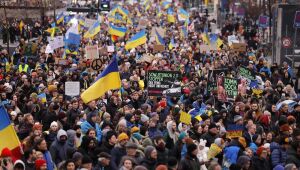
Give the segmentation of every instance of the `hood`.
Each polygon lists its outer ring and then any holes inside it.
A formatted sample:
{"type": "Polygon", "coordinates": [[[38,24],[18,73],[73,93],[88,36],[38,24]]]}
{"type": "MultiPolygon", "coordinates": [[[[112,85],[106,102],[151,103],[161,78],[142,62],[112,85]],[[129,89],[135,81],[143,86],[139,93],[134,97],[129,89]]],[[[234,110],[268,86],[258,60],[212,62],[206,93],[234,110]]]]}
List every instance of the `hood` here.
{"type": "Polygon", "coordinates": [[[167,124],[167,129],[170,136],[173,136],[174,134],[173,130],[172,132],[172,127],[173,121],[169,121],[167,124]]]}
{"type": "Polygon", "coordinates": [[[270,145],[270,148],[271,152],[276,149],[280,149],[280,145],[278,143],[274,142],[273,141],[270,145]]]}
{"type": "MultiPolygon", "coordinates": [[[[15,168],[17,164],[21,164],[23,166],[23,170],[25,170],[25,163],[21,160],[16,160],[14,164],[14,168],[15,168]]],[[[18,165],[18,167],[19,167],[19,166],[18,165]]]]}
{"type": "Polygon", "coordinates": [[[67,132],[65,130],[61,129],[60,129],[57,134],[57,140],[59,140],[61,136],[66,136],[68,138],[67,132]]]}
{"type": "Polygon", "coordinates": [[[72,129],[71,129],[67,130],[66,134],[67,132],[67,137],[70,138],[74,138],[76,135],[76,131],[72,129]]]}

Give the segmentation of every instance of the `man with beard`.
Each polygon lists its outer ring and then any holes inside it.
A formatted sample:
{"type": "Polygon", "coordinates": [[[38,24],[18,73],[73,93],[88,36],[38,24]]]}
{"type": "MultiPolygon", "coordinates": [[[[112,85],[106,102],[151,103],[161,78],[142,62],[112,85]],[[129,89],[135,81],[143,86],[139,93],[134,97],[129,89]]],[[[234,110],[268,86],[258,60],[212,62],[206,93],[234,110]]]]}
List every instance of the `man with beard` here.
{"type": "Polygon", "coordinates": [[[116,133],[113,131],[108,131],[106,134],[105,140],[101,146],[98,150],[97,152],[99,153],[104,152],[110,154],[111,154],[111,152],[117,142],[116,133]]]}
{"type": "Polygon", "coordinates": [[[158,163],[166,164],[168,161],[168,150],[165,146],[165,142],[163,137],[161,136],[157,136],[154,140],[154,144],[157,151],[157,157],[158,163]]]}
{"type": "Polygon", "coordinates": [[[143,159],[143,157],[141,153],[138,149],[138,145],[132,142],[127,142],[126,146],[125,144],[127,156],[131,157],[135,162],[136,164],[140,164],[143,159]]]}
{"type": "Polygon", "coordinates": [[[67,141],[67,134],[65,130],[60,129],[57,134],[57,138],[52,144],[49,149],[51,154],[52,160],[57,164],[67,159],[67,155],[66,153],[68,148],[70,148],[66,141],[67,141]]]}
{"type": "Polygon", "coordinates": [[[36,152],[34,149],[30,149],[24,152],[24,161],[26,168],[26,170],[35,170],[35,165],[36,155],[35,151],[36,152]]]}
{"type": "Polygon", "coordinates": [[[118,142],[115,147],[111,150],[111,154],[112,158],[111,159],[112,167],[116,169],[117,169],[117,167],[120,163],[122,157],[126,155],[126,150],[125,146],[127,143],[129,139],[128,135],[125,133],[121,133],[118,137],[118,142]]]}
{"type": "Polygon", "coordinates": [[[207,132],[201,136],[201,138],[207,141],[206,146],[209,147],[210,147],[211,144],[215,142],[214,141],[217,137],[218,132],[218,128],[216,124],[215,123],[211,123],[209,126],[208,131],[209,132],[207,132]]]}

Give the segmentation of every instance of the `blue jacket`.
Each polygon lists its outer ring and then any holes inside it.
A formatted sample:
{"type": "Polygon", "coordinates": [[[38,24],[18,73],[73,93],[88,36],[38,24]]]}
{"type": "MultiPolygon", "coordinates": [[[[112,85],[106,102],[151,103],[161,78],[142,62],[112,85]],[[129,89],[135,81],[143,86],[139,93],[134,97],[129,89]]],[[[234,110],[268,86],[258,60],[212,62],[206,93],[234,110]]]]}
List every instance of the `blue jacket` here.
{"type": "Polygon", "coordinates": [[[100,142],[101,142],[102,138],[102,131],[97,123],[95,124],[96,128],[93,127],[88,121],[84,121],[81,125],[81,129],[84,134],[86,134],[88,130],[88,129],[93,128],[96,130],[97,136],[97,141],[100,142]]]}
{"type": "Polygon", "coordinates": [[[47,170],[54,170],[55,168],[55,164],[53,163],[51,155],[49,151],[46,151],[43,155],[44,159],[46,160],[47,166],[47,170]]]}
{"type": "Polygon", "coordinates": [[[266,67],[262,67],[259,72],[261,73],[264,72],[270,77],[271,76],[271,72],[270,68],[266,67]]]}
{"type": "Polygon", "coordinates": [[[236,146],[228,146],[230,147],[226,147],[224,150],[224,159],[225,157],[227,161],[231,164],[236,164],[238,156],[239,150],[240,152],[240,147],[236,146]]]}
{"type": "Polygon", "coordinates": [[[287,154],[285,150],[277,143],[275,142],[273,142],[270,144],[271,158],[272,167],[274,167],[278,165],[280,165],[284,166],[287,158],[287,154]]]}

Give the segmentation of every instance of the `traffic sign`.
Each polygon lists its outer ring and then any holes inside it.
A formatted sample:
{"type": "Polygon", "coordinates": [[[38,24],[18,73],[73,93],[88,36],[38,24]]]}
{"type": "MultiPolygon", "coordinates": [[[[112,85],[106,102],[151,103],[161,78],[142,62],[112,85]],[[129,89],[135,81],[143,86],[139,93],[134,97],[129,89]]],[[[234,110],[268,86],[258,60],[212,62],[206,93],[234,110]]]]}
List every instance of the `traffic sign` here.
{"type": "Polygon", "coordinates": [[[282,46],[285,48],[290,48],[292,44],[292,40],[288,37],[283,37],[282,40],[282,46]]]}

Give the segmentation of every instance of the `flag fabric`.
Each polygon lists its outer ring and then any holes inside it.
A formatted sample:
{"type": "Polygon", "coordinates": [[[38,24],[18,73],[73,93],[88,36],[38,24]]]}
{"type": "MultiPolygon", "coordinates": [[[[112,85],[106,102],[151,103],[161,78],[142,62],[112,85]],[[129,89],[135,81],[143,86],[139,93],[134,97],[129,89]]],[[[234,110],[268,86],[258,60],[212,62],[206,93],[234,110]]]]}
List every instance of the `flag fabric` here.
{"type": "Polygon", "coordinates": [[[66,39],[68,39],[70,33],[79,34],[79,24],[77,23],[73,23],[69,29],[67,31],[65,35],[66,39]]]}
{"type": "Polygon", "coordinates": [[[216,42],[218,49],[221,49],[223,45],[223,39],[222,41],[219,37],[216,42]]]}
{"type": "Polygon", "coordinates": [[[145,11],[149,10],[150,8],[150,0],[145,0],[144,3],[145,11]]]}
{"type": "Polygon", "coordinates": [[[118,36],[114,35],[111,35],[111,38],[112,42],[116,42],[118,40],[118,36]]]}
{"type": "Polygon", "coordinates": [[[85,18],[82,16],[78,16],[78,23],[83,26],[85,25],[85,18]]]}
{"type": "Polygon", "coordinates": [[[162,16],[162,11],[160,6],[159,5],[157,9],[156,13],[157,11],[157,16],[160,17],[162,16]]]}
{"type": "Polygon", "coordinates": [[[56,23],[59,24],[64,21],[64,15],[62,11],[56,18],[56,23]]]}
{"type": "Polygon", "coordinates": [[[95,36],[99,31],[100,33],[100,22],[98,21],[96,21],[89,29],[84,35],[84,38],[91,38],[95,36]]]}
{"type": "Polygon", "coordinates": [[[108,32],[109,34],[118,36],[119,37],[123,37],[125,34],[127,30],[127,28],[125,27],[118,27],[111,24],[110,25],[108,32]]]}
{"type": "Polygon", "coordinates": [[[46,98],[46,94],[44,93],[42,93],[38,95],[38,98],[42,100],[41,101],[42,103],[46,103],[47,102],[46,98]]]}
{"type": "Polygon", "coordinates": [[[0,106],[0,147],[0,151],[1,151],[5,148],[6,148],[10,149],[13,155],[16,159],[20,159],[22,154],[20,141],[12,124],[11,123],[8,113],[6,111],[3,106],[0,106]]]}
{"type": "Polygon", "coordinates": [[[138,46],[146,43],[147,39],[145,30],[141,30],[141,31],[137,33],[126,43],[125,48],[127,50],[134,48],[138,46]]]}
{"type": "Polygon", "coordinates": [[[24,22],[21,20],[19,24],[19,29],[21,33],[22,31],[24,26],[24,22]]]}
{"type": "Polygon", "coordinates": [[[212,43],[216,43],[217,39],[218,39],[218,35],[216,34],[210,34],[209,37],[210,42],[212,43]]]}
{"type": "Polygon", "coordinates": [[[49,28],[45,31],[49,33],[50,33],[51,37],[55,37],[54,36],[56,32],[60,32],[60,29],[58,27],[54,26],[55,27],[49,28]]]}
{"type": "Polygon", "coordinates": [[[117,12],[118,12],[122,15],[124,16],[122,17],[127,17],[129,15],[129,11],[126,9],[120,6],[117,8],[117,12]]]}
{"type": "Polygon", "coordinates": [[[172,36],[171,42],[170,40],[169,48],[170,50],[174,48],[175,46],[174,38],[172,36]]]}
{"type": "Polygon", "coordinates": [[[175,18],[173,13],[173,9],[172,8],[168,8],[167,17],[168,22],[173,23],[175,23],[175,18]]]}
{"type": "Polygon", "coordinates": [[[94,83],[86,90],[81,94],[81,97],[84,103],[87,103],[98,98],[102,96],[109,90],[121,88],[121,84],[120,75],[119,73],[117,61],[115,57],[113,57],[112,61],[106,68],[103,72],[99,74],[94,83]]]}
{"type": "Polygon", "coordinates": [[[203,42],[207,44],[208,46],[210,43],[210,41],[208,36],[207,33],[202,33],[201,37],[202,37],[203,42]]]}
{"type": "Polygon", "coordinates": [[[187,37],[188,35],[187,28],[183,26],[182,26],[181,31],[180,35],[181,33],[181,38],[183,39],[187,37]]]}
{"type": "Polygon", "coordinates": [[[165,45],[165,42],[163,38],[157,31],[156,29],[155,31],[155,38],[158,45],[165,45]]]}
{"type": "Polygon", "coordinates": [[[165,9],[168,9],[170,7],[171,3],[167,1],[163,1],[162,3],[162,7],[165,9]]]}
{"type": "Polygon", "coordinates": [[[206,6],[208,6],[208,0],[204,0],[206,6]]]}
{"type": "Polygon", "coordinates": [[[189,17],[189,15],[187,11],[186,11],[182,8],[181,7],[178,11],[178,17],[179,21],[186,21],[189,17]]]}

